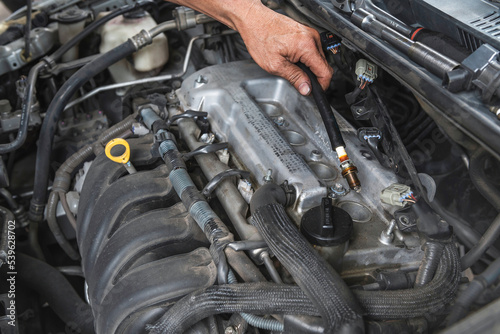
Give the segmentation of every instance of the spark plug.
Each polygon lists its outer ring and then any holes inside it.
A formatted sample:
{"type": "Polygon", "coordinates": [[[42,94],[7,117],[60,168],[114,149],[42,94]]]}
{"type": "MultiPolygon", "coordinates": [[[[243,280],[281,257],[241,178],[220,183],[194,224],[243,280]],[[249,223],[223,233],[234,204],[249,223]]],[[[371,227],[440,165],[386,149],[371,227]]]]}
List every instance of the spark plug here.
{"type": "Polygon", "coordinates": [[[344,146],[340,146],[335,149],[338,156],[340,162],[341,174],[346,180],[350,188],[359,193],[361,189],[361,184],[357,175],[357,168],[354,164],[349,158],[346,151],[344,146]]]}

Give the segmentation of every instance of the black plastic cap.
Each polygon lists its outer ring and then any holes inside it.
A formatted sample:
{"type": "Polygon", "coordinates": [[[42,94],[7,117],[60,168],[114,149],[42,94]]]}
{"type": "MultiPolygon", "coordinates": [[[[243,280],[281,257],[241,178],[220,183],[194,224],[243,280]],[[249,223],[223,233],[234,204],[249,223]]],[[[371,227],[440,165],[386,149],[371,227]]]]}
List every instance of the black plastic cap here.
{"type": "Polygon", "coordinates": [[[340,208],[332,206],[330,198],[323,198],[320,206],[313,208],[306,212],[302,218],[300,229],[301,233],[305,236],[308,241],[314,245],[328,247],[340,245],[348,241],[353,231],[353,222],[351,216],[344,210],[340,208]]]}

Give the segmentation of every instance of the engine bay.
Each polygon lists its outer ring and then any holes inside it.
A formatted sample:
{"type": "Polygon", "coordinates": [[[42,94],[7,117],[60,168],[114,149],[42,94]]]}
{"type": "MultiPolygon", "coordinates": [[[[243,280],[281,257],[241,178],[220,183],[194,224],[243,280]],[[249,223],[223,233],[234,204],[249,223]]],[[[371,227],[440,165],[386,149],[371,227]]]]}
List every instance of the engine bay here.
{"type": "Polygon", "coordinates": [[[0,333],[172,333],[213,334],[330,333],[497,333],[500,296],[500,214],[500,119],[499,4],[493,1],[467,1],[263,0],[264,5],[318,31],[326,59],[335,72],[326,92],[304,64],[297,64],[311,78],[312,94],[304,97],[286,79],[267,73],[252,59],[240,34],[206,15],[166,1],[104,0],[30,0],[20,3],[3,2],[13,11],[0,26],[0,215],[2,223],[0,246],[0,333]]]}

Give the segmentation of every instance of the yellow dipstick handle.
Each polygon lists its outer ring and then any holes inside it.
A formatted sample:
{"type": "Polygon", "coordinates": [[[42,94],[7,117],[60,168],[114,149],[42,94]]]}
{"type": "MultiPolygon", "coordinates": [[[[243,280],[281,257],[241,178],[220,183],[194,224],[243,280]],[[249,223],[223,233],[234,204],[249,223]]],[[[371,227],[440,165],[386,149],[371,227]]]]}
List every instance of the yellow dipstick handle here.
{"type": "Polygon", "coordinates": [[[132,174],[136,172],[134,167],[129,160],[130,158],[130,147],[127,141],[121,138],[117,138],[110,140],[107,144],[105,148],[105,153],[108,158],[113,161],[118,163],[122,163],[129,173],[132,174]],[[119,145],[124,146],[125,150],[123,154],[119,156],[115,156],[111,154],[111,149],[119,145]]]}

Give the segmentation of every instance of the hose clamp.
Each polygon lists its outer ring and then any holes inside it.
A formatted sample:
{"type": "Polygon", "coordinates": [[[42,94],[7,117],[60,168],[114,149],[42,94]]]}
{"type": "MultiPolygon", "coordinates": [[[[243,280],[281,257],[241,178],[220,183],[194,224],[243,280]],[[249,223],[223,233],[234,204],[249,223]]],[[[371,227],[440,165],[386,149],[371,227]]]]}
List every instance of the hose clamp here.
{"type": "Polygon", "coordinates": [[[138,34],[130,38],[136,50],[138,50],[147,45],[152,43],[152,38],[149,32],[145,30],[141,30],[138,34]]]}

